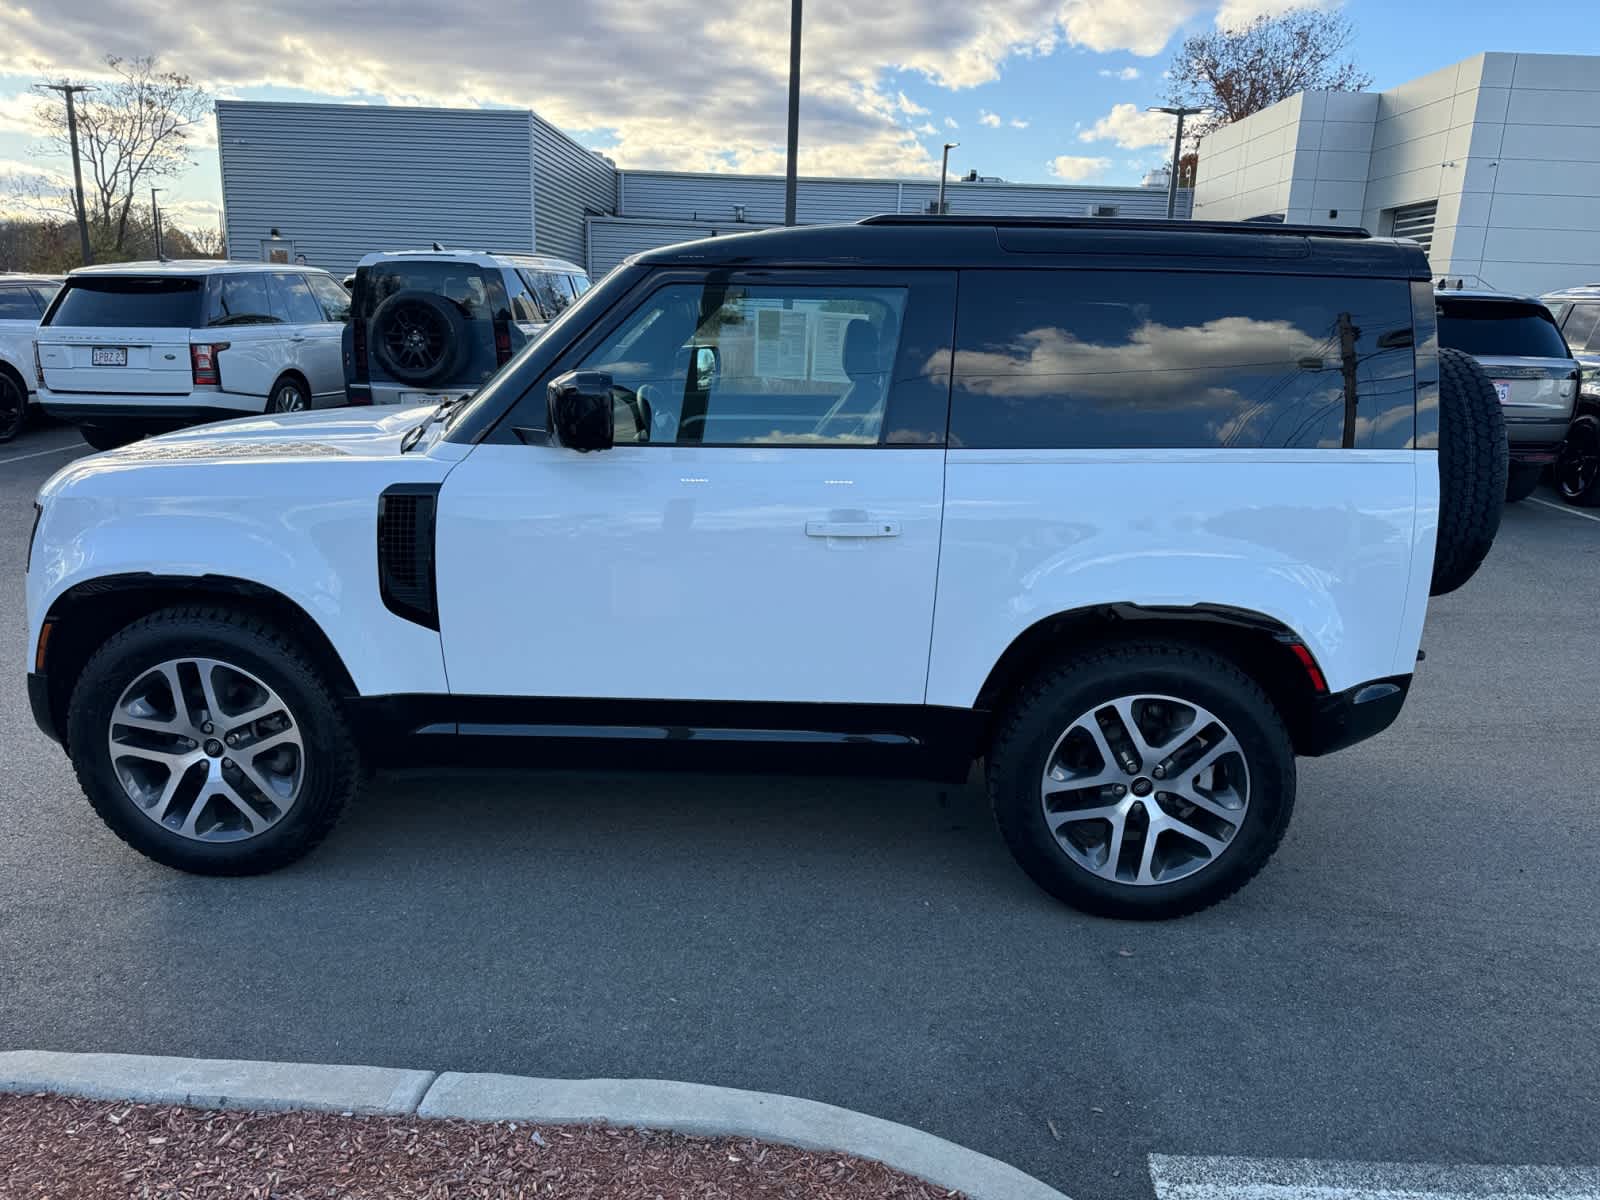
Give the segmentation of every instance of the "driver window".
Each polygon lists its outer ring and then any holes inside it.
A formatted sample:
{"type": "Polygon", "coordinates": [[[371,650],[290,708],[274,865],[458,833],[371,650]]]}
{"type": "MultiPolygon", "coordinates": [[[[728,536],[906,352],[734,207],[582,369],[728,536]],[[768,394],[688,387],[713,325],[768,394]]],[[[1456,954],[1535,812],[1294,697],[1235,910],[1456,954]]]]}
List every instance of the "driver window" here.
{"type": "Polygon", "coordinates": [[[602,371],[613,377],[616,443],[696,445],[873,445],[880,437],[905,305],[905,289],[819,286],[709,286],[677,284],[657,290],[581,364],[584,369],[602,371]]]}

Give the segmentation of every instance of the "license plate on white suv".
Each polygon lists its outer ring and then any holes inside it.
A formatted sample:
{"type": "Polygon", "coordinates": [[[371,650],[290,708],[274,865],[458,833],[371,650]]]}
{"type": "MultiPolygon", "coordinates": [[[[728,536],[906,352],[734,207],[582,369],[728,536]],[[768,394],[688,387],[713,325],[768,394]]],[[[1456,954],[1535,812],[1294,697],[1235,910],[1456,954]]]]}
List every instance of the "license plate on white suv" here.
{"type": "Polygon", "coordinates": [[[1497,395],[1498,400],[1502,405],[1510,403],[1511,399],[1511,384],[1508,382],[1498,381],[1494,381],[1494,385],[1497,395]]]}
{"type": "Polygon", "coordinates": [[[127,347],[97,347],[91,349],[91,366],[127,366],[127,347]]]}

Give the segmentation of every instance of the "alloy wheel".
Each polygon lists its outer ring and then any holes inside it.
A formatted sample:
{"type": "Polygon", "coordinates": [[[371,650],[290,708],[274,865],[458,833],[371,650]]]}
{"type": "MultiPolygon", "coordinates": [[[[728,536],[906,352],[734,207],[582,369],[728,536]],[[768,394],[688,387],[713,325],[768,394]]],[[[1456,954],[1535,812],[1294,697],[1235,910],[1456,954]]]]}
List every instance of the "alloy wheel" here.
{"type": "Polygon", "coordinates": [[[309,403],[299,388],[292,384],[285,383],[278,390],[274,398],[273,411],[283,413],[306,411],[309,407],[309,403]]]}
{"type": "Polygon", "coordinates": [[[111,712],[108,734],[111,763],[124,792],[144,816],[176,835],[202,842],[233,842],[258,836],[281,821],[297,800],[304,785],[306,753],[300,725],[286,703],[262,679],[233,664],[206,657],[168,660],[141,674],[126,688],[111,712]]]}
{"type": "Polygon", "coordinates": [[[1591,489],[1600,475],[1600,436],[1593,425],[1580,423],[1570,433],[1555,471],[1558,486],[1564,498],[1570,501],[1576,501],[1591,489]]]}
{"type": "Polygon", "coordinates": [[[1241,829],[1250,801],[1250,774],[1239,740],[1221,719],[1194,702],[1166,695],[1126,695],[1098,705],[1071,722],[1048,754],[1040,788],[1044,819],[1058,846],[1074,864],[1108,881],[1140,886],[1169,884],[1212,866],[1227,850],[1241,829]]]}

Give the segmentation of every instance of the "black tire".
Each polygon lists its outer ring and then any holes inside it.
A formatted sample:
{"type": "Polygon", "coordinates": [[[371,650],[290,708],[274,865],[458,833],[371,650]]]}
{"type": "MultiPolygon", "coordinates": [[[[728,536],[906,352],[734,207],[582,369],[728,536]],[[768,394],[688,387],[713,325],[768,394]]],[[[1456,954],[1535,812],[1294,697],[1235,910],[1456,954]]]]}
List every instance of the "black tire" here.
{"type": "Polygon", "coordinates": [[[1505,421],[1492,381],[1473,358],[1456,350],[1440,349],[1439,467],[1440,511],[1430,594],[1443,595],[1458,589],[1473,576],[1485,558],[1497,533],[1506,496],[1508,465],[1505,421]]]}
{"type": "Polygon", "coordinates": [[[369,343],[373,356],[392,378],[403,383],[423,385],[442,380],[455,372],[468,348],[466,322],[459,308],[445,297],[418,288],[396,292],[381,303],[371,317],[369,343]]]}
{"type": "Polygon", "coordinates": [[[1600,420],[1593,416],[1579,417],[1571,428],[1554,471],[1555,483],[1563,498],[1570,504],[1586,507],[1600,506],[1600,420]]]}
{"type": "Polygon", "coordinates": [[[1507,503],[1515,503],[1526,499],[1536,491],[1542,479],[1544,472],[1543,466],[1537,465],[1515,464],[1509,467],[1505,499],[1507,503]]]}
{"type": "Polygon", "coordinates": [[[290,375],[281,378],[274,384],[266,405],[265,412],[271,414],[309,411],[312,406],[312,400],[306,385],[290,375]]]}
{"type": "Polygon", "coordinates": [[[141,433],[135,429],[124,426],[87,426],[80,426],[80,433],[84,441],[92,448],[98,451],[108,451],[128,445],[140,439],[141,433]]]}
{"type": "Polygon", "coordinates": [[[28,412],[26,389],[8,369],[0,368],[0,445],[11,441],[25,428],[28,412]]]}
{"type": "Polygon", "coordinates": [[[1131,642],[1072,656],[1045,670],[1019,693],[999,724],[987,757],[987,784],[998,826],[1014,857],[1036,884],[1068,905],[1097,915],[1136,919],[1166,919],[1196,912],[1229,897],[1259,872],[1280,843],[1292,813],[1296,776],[1294,755],[1287,728],[1263,689],[1229,660],[1200,647],[1168,642],[1131,642]],[[1049,756],[1072,721],[1123,695],[1141,692],[1171,697],[1207,708],[1235,734],[1249,775],[1249,803],[1235,832],[1213,862],[1173,882],[1139,885],[1102,878],[1067,855],[1046,822],[1040,789],[1049,756]]]}
{"type": "Polygon", "coordinates": [[[294,640],[264,620],[224,608],[186,607],[164,610],[138,620],[108,640],[91,658],[73,688],[67,723],[69,753],[79,782],[94,809],[111,829],[135,850],[166,866],[198,874],[234,876],[269,872],[295,861],[317,846],[333,827],[344,805],[356,793],[362,773],[359,753],[345,717],[329,685],[294,640]],[[230,842],[204,842],[185,837],[147,816],[129,797],[113,767],[109,738],[113,708],[130,685],[164,661],[192,656],[216,659],[250,672],[277,693],[293,716],[305,749],[299,794],[279,820],[257,835],[230,842]]]}

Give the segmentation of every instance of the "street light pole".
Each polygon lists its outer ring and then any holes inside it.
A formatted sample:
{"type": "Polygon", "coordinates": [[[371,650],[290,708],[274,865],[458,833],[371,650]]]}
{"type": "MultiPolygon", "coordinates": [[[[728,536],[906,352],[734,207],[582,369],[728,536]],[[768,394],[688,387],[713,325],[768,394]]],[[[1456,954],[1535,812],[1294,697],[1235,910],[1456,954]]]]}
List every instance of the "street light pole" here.
{"type": "Polygon", "coordinates": [[[155,256],[158,261],[164,259],[162,240],[160,213],[156,198],[157,192],[164,189],[151,187],[151,200],[153,224],[155,256]]]}
{"type": "Polygon", "coordinates": [[[796,225],[797,195],[797,169],[802,17],[802,0],[791,0],[791,27],[787,130],[787,154],[785,196],[785,226],[796,225]]]}
{"type": "Polygon", "coordinates": [[[91,90],[88,86],[64,83],[59,85],[46,85],[47,89],[62,93],[65,98],[70,149],[75,183],[75,197],[82,263],[89,266],[94,260],[88,230],[75,114],[74,95],[91,90]]]}
{"type": "Polygon", "coordinates": [[[946,142],[943,146],[937,208],[939,215],[944,215],[946,211],[946,182],[949,153],[951,149],[959,147],[960,143],[946,142]]]}
{"type": "Polygon", "coordinates": [[[1195,115],[1205,112],[1203,108],[1177,106],[1168,107],[1150,107],[1148,111],[1165,113],[1176,117],[1176,127],[1168,193],[1167,219],[1171,220],[1175,218],[1184,121],[1187,116],[1195,115]]]}

